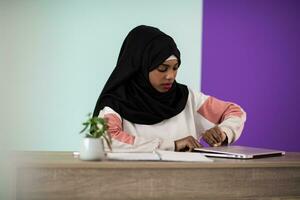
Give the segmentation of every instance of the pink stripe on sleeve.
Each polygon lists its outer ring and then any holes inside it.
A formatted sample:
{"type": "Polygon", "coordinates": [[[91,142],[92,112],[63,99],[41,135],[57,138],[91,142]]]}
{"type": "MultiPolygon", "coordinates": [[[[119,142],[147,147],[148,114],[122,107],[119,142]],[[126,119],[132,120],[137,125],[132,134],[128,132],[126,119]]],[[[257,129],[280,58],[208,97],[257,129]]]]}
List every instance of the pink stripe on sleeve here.
{"type": "Polygon", "coordinates": [[[229,102],[222,101],[218,99],[213,97],[209,97],[203,104],[199,109],[197,112],[199,113],[205,118],[211,122],[215,124],[219,124],[226,119],[232,117],[230,116],[234,116],[241,117],[243,113],[239,106],[229,102]]]}
{"type": "Polygon", "coordinates": [[[121,142],[129,144],[134,144],[135,136],[133,136],[127,133],[122,130],[122,122],[117,115],[113,114],[105,114],[104,117],[107,121],[108,125],[108,132],[111,136],[113,138],[121,142]]]}

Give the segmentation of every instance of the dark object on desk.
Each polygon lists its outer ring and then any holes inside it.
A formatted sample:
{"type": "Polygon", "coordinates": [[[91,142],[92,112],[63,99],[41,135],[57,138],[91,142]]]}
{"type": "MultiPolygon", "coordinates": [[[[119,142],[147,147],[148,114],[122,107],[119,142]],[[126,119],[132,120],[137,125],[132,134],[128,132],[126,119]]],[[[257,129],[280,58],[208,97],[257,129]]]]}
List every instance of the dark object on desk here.
{"type": "Polygon", "coordinates": [[[219,147],[211,147],[195,148],[194,151],[199,152],[204,155],[206,156],[217,157],[228,158],[247,159],[258,158],[262,157],[275,156],[280,156],[285,154],[285,152],[283,151],[276,150],[270,149],[258,148],[242,146],[221,146],[219,147]]]}

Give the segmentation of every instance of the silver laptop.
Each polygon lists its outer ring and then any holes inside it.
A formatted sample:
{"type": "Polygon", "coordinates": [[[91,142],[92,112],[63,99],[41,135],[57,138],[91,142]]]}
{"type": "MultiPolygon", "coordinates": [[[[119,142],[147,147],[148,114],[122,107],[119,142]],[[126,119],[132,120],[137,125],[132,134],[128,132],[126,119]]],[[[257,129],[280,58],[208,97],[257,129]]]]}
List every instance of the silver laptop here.
{"type": "Polygon", "coordinates": [[[209,147],[195,148],[194,151],[198,152],[206,156],[215,157],[232,158],[247,159],[263,157],[272,156],[278,156],[283,155],[286,153],[283,151],[270,149],[258,148],[242,146],[222,146],[218,147],[209,147]]]}

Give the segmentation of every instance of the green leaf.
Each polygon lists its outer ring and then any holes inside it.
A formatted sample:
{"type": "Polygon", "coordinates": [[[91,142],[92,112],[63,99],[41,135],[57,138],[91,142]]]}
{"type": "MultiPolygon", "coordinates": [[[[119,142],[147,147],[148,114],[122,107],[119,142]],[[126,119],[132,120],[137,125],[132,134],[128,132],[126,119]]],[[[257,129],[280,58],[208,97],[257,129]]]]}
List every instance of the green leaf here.
{"type": "Polygon", "coordinates": [[[82,133],[86,131],[86,137],[89,137],[98,138],[106,135],[106,138],[110,143],[111,141],[110,135],[107,135],[106,131],[108,128],[106,119],[99,117],[90,117],[93,115],[90,113],[89,112],[87,121],[86,121],[81,124],[85,127],[79,132],[82,133]]]}
{"type": "Polygon", "coordinates": [[[88,125],[87,125],[79,132],[82,133],[88,128],[88,125]]]}
{"type": "Polygon", "coordinates": [[[106,136],[105,134],[103,137],[105,140],[110,150],[111,151],[112,151],[111,142],[106,136]]]}

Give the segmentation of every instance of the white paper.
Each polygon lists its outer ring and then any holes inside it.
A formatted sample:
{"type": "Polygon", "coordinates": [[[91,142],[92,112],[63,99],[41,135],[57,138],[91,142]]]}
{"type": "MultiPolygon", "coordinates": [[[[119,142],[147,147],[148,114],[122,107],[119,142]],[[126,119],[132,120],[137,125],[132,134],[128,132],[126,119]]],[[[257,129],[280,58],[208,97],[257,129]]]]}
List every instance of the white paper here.
{"type": "Polygon", "coordinates": [[[161,159],[161,160],[166,161],[181,161],[198,162],[212,162],[213,160],[208,158],[201,154],[193,152],[176,152],[172,151],[156,150],[156,152],[160,155],[161,159]]]}
{"type": "Polygon", "coordinates": [[[160,158],[157,154],[153,153],[142,153],[134,152],[130,153],[126,152],[118,152],[116,153],[107,153],[107,158],[111,160],[134,160],[138,161],[139,160],[160,160],[160,158]]]}
{"type": "Polygon", "coordinates": [[[138,161],[147,160],[174,161],[178,161],[199,162],[212,162],[213,160],[208,158],[203,155],[199,154],[201,153],[183,152],[166,151],[162,150],[157,150],[151,153],[140,153],[136,152],[128,153],[127,152],[121,153],[107,153],[107,158],[113,160],[134,160],[138,161]]]}

